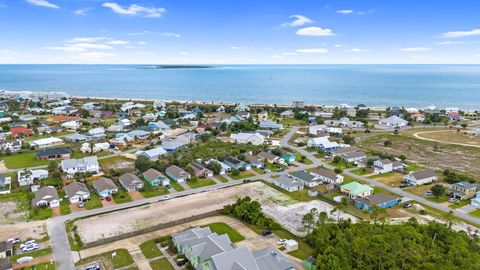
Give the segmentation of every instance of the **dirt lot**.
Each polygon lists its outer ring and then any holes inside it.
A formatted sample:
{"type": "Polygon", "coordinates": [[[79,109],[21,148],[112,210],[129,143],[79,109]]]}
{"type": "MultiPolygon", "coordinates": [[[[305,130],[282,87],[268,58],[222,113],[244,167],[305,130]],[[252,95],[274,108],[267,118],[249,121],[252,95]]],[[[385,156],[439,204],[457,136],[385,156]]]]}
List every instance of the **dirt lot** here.
{"type": "MultiPolygon", "coordinates": [[[[449,129],[444,130],[440,130],[436,129],[438,130],[418,131],[418,130],[412,134],[415,138],[430,140],[436,140],[442,142],[451,143],[455,143],[471,145],[476,147],[480,147],[480,136],[475,136],[469,133],[465,134],[466,131],[462,130],[458,133],[456,129],[449,130],[449,129]]],[[[409,132],[404,134],[410,134],[413,132],[409,130],[409,132]]]]}
{"type": "Polygon", "coordinates": [[[131,191],[133,192],[129,192],[129,194],[132,199],[132,200],[136,200],[143,199],[144,198],[142,194],[138,191],[131,191]]]}
{"type": "Polygon", "coordinates": [[[411,137],[408,135],[378,134],[364,139],[360,142],[360,146],[364,148],[392,154],[398,156],[403,154],[411,161],[441,170],[448,169],[453,169],[476,176],[480,176],[480,166],[478,166],[478,160],[480,160],[480,148],[478,148],[427,141],[411,137]],[[385,147],[384,142],[389,139],[392,143],[392,147],[385,147]]]}
{"type": "Polygon", "coordinates": [[[32,238],[39,239],[43,237],[46,233],[46,226],[45,221],[25,222],[28,214],[27,212],[17,211],[17,206],[15,202],[5,201],[0,203],[0,240],[7,239],[13,237],[20,237],[21,239],[32,238]]]}
{"type": "Polygon", "coordinates": [[[375,180],[383,183],[388,185],[395,186],[399,186],[403,181],[403,176],[401,173],[397,173],[393,172],[392,173],[388,173],[381,175],[376,175],[369,178],[371,178],[375,180]]]}

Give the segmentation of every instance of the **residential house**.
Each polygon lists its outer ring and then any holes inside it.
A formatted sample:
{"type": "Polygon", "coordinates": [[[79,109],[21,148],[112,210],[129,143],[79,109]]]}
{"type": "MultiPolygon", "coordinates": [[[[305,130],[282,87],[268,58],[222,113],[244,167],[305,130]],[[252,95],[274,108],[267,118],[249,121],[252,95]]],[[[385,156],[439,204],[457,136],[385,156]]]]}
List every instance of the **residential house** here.
{"type": "Polygon", "coordinates": [[[205,177],[205,178],[209,177],[213,177],[214,173],[210,170],[197,163],[193,162],[192,162],[187,165],[192,169],[194,177],[205,177]]]}
{"type": "Polygon", "coordinates": [[[62,171],[67,173],[69,177],[72,177],[74,174],[79,173],[85,173],[89,172],[95,174],[99,172],[100,170],[98,161],[96,156],[89,156],[91,157],[86,157],[78,159],[72,159],[62,160],[61,163],[61,167],[62,171]]]}
{"type": "Polygon", "coordinates": [[[387,159],[377,159],[379,160],[375,160],[373,165],[373,169],[376,174],[381,174],[391,172],[393,171],[393,163],[391,160],[387,159]]]}
{"type": "Polygon", "coordinates": [[[259,126],[260,128],[265,129],[270,129],[281,130],[283,129],[283,125],[281,124],[279,124],[271,120],[268,120],[264,121],[260,121],[259,126]]]}
{"type": "Polygon", "coordinates": [[[4,259],[8,257],[10,257],[14,255],[13,249],[13,245],[12,242],[6,241],[1,241],[0,244],[0,259],[4,259]]]}
{"type": "Polygon", "coordinates": [[[101,127],[97,127],[99,128],[94,128],[89,130],[88,132],[88,136],[89,136],[96,139],[101,139],[106,137],[105,129],[101,127]]]}
{"type": "Polygon", "coordinates": [[[104,198],[109,197],[118,192],[118,188],[116,184],[114,183],[112,179],[102,177],[93,182],[93,186],[100,198],[104,198]]]}
{"type": "Polygon", "coordinates": [[[68,130],[76,131],[76,130],[80,128],[81,124],[80,122],[76,121],[68,121],[70,122],[66,122],[60,125],[62,126],[62,127],[68,130]]]}
{"type": "Polygon", "coordinates": [[[45,148],[41,150],[36,152],[36,159],[39,160],[48,160],[65,159],[69,159],[71,155],[71,149],[69,148],[45,148]]]}
{"type": "Polygon", "coordinates": [[[291,110],[287,110],[285,111],[281,113],[280,112],[280,117],[283,118],[290,118],[294,117],[294,112],[291,110]]]}
{"type": "Polygon", "coordinates": [[[119,182],[121,186],[129,192],[136,191],[143,188],[144,186],[144,182],[136,175],[132,173],[128,172],[123,174],[119,177],[119,182]]]}
{"type": "Polygon", "coordinates": [[[279,155],[285,162],[290,163],[294,162],[296,158],[296,156],[292,153],[288,151],[283,149],[278,149],[279,155]]]}
{"type": "Polygon", "coordinates": [[[409,122],[395,115],[394,115],[387,118],[379,120],[379,125],[386,127],[395,127],[402,128],[407,126],[408,123],[409,122]]]}
{"type": "Polygon", "coordinates": [[[92,139],[91,137],[86,135],[77,133],[72,133],[74,134],[70,134],[66,135],[63,137],[66,142],[78,143],[79,142],[84,142],[88,141],[92,139]]]}
{"type": "Polygon", "coordinates": [[[304,183],[295,179],[293,179],[285,175],[283,175],[278,178],[273,179],[273,184],[289,192],[293,192],[295,191],[302,190],[304,187],[304,183]]]}
{"type": "Polygon", "coordinates": [[[161,121],[156,121],[158,122],[150,122],[148,123],[148,127],[155,131],[165,131],[170,130],[170,126],[161,121]]]}
{"type": "Polygon", "coordinates": [[[25,115],[21,115],[19,116],[19,120],[24,121],[32,121],[38,118],[37,117],[37,116],[30,114],[23,114],[25,115]]]}
{"type": "Polygon", "coordinates": [[[225,159],[224,162],[226,165],[234,169],[242,169],[249,170],[251,169],[251,165],[234,157],[230,156],[225,159]]]}
{"type": "Polygon", "coordinates": [[[49,137],[51,138],[45,138],[32,141],[29,142],[30,147],[33,148],[44,148],[53,146],[60,145],[64,144],[64,141],[61,139],[53,137],[49,137]]]}
{"type": "Polygon", "coordinates": [[[233,269],[264,270],[293,270],[295,269],[292,263],[283,255],[279,252],[269,247],[251,252],[247,246],[240,246],[240,247],[212,256],[212,261],[208,261],[203,269],[233,269]]]}
{"type": "Polygon", "coordinates": [[[258,116],[257,117],[258,121],[267,121],[268,119],[268,112],[266,111],[262,111],[256,115],[258,116]]]}
{"type": "Polygon", "coordinates": [[[9,151],[12,153],[15,153],[21,150],[22,146],[22,140],[15,140],[13,141],[4,141],[0,142],[0,151],[6,152],[9,151]]]}
{"type": "Polygon", "coordinates": [[[50,186],[43,186],[36,191],[34,195],[34,199],[32,201],[32,205],[38,207],[57,207],[61,204],[60,203],[59,197],[57,191],[54,187],[50,186]]]}
{"type": "Polygon", "coordinates": [[[473,207],[480,208],[480,191],[477,191],[475,197],[471,199],[471,203],[470,203],[473,207]]]}
{"type": "Polygon", "coordinates": [[[33,131],[32,130],[25,127],[13,127],[10,129],[11,135],[14,138],[21,138],[33,135],[33,131]]]}
{"type": "Polygon", "coordinates": [[[355,181],[340,186],[340,189],[342,193],[346,193],[351,199],[356,199],[360,197],[365,197],[371,195],[373,192],[373,188],[367,185],[363,185],[355,181]]]}
{"type": "Polygon", "coordinates": [[[470,199],[474,197],[475,197],[477,192],[480,191],[480,184],[478,183],[460,182],[452,185],[452,189],[449,190],[449,194],[453,197],[460,199],[458,200],[470,199]]]}
{"type": "Polygon", "coordinates": [[[68,185],[64,187],[65,192],[66,196],[67,197],[71,204],[73,204],[86,201],[90,199],[90,192],[85,184],[80,182],[73,182],[68,185]]]}
{"type": "Polygon", "coordinates": [[[438,178],[434,170],[429,169],[425,169],[420,171],[414,172],[412,172],[408,174],[403,177],[403,181],[405,182],[416,186],[421,185],[428,184],[433,182],[437,182],[438,178]]]}
{"type": "Polygon", "coordinates": [[[166,177],[160,172],[155,169],[151,168],[150,168],[142,174],[144,180],[152,186],[156,186],[163,185],[163,186],[170,185],[170,180],[166,177]]]}
{"type": "Polygon", "coordinates": [[[302,171],[296,171],[288,174],[292,177],[292,179],[300,182],[304,185],[308,187],[313,187],[319,185],[319,184],[321,181],[314,175],[306,171],[302,171]]]}
{"type": "Polygon", "coordinates": [[[355,201],[355,206],[360,209],[366,211],[371,211],[373,208],[375,206],[386,209],[397,205],[400,201],[400,199],[392,195],[388,194],[378,193],[379,194],[374,194],[364,197],[358,197],[355,201]]]}
{"type": "Polygon", "coordinates": [[[323,125],[314,125],[309,127],[308,135],[316,136],[320,133],[324,133],[328,131],[328,127],[327,126],[322,124],[323,125]]]}
{"type": "Polygon", "coordinates": [[[263,159],[255,155],[247,154],[245,156],[245,161],[249,163],[252,167],[261,168],[265,167],[264,166],[264,164],[263,159]]]}
{"type": "Polygon", "coordinates": [[[311,174],[317,177],[320,181],[325,182],[332,184],[339,184],[343,182],[344,178],[343,176],[330,171],[323,168],[316,168],[311,171],[311,174]]]}
{"type": "Polygon", "coordinates": [[[186,181],[191,178],[191,175],[187,172],[179,167],[175,165],[170,165],[165,171],[166,175],[176,182],[179,183],[185,182],[186,181]]]}
{"type": "Polygon", "coordinates": [[[49,174],[47,170],[37,169],[38,170],[24,169],[17,172],[17,180],[19,184],[19,186],[25,186],[30,185],[37,184],[42,180],[48,178],[49,174]]]}
{"type": "Polygon", "coordinates": [[[278,163],[279,163],[280,157],[277,156],[267,152],[263,151],[261,151],[257,156],[261,158],[271,164],[278,163]]]}
{"type": "Polygon", "coordinates": [[[166,141],[162,142],[161,146],[165,151],[170,152],[175,152],[183,148],[186,144],[182,142],[175,140],[171,140],[173,141],[166,141]]]}
{"type": "Polygon", "coordinates": [[[128,136],[134,139],[135,140],[146,140],[149,136],[150,134],[151,133],[143,130],[133,130],[129,132],[128,131],[128,136]]]}
{"type": "Polygon", "coordinates": [[[366,158],[366,154],[363,151],[359,150],[358,151],[345,153],[342,156],[342,158],[345,162],[350,163],[356,163],[366,158]]]}
{"type": "Polygon", "coordinates": [[[157,160],[162,156],[168,153],[167,152],[167,151],[162,147],[161,146],[147,150],[140,150],[135,153],[135,154],[137,157],[144,156],[148,159],[152,161],[157,160]]]}
{"type": "Polygon", "coordinates": [[[258,133],[239,133],[237,134],[231,134],[230,139],[231,142],[236,143],[243,144],[262,145],[265,143],[265,137],[262,135],[258,133]]]}
{"type": "Polygon", "coordinates": [[[337,142],[331,141],[327,138],[329,137],[315,137],[317,138],[312,138],[307,141],[307,146],[309,147],[313,147],[318,148],[324,151],[329,152],[339,148],[340,146],[337,142]]]}
{"type": "Polygon", "coordinates": [[[218,163],[220,166],[221,167],[220,170],[219,174],[222,175],[227,173],[231,171],[231,167],[222,162],[219,161],[215,159],[212,159],[206,162],[207,166],[208,165],[212,162],[218,163]]]}
{"type": "Polygon", "coordinates": [[[247,111],[239,111],[234,115],[240,118],[242,120],[246,120],[250,117],[250,113],[247,111]]]}

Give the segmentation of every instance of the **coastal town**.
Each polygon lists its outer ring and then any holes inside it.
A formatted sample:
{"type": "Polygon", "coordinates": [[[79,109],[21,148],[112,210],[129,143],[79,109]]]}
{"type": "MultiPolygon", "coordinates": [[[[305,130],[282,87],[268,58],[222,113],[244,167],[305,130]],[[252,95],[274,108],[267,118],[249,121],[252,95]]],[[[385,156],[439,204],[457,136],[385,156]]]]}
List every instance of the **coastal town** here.
{"type": "Polygon", "coordinates": [[[0,210],[0,270],[17,269],[239,269],[266,270],[317,269],[326,256],[319,257],[320,243],[312,241],[317,222],[343,223],[400,224],[414,221],[423,224],[440,223],[470,239],[480,237],[480,112],[463,108],[427,106],[423,108],[388,106],[373,107],[363,104],[313,105],[307,100],[296,100],[289,104],[259,104],[76,97],[63,93],[0,91],[0,210]]]}

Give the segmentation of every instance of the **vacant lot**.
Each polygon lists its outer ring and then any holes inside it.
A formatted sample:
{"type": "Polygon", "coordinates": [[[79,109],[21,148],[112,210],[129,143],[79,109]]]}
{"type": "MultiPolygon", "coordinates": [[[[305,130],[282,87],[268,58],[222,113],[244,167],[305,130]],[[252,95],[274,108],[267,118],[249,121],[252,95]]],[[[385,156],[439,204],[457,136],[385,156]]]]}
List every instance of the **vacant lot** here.
{"type": "Polygon", "coordinates": [[[478,160],[480,160],[480,148],[432,142],[414,138],[407,135],[378,134],[363,139],[360,143],[360,146],[367,149],[392,154],[397,156],[404,155],[411,161],[441,170],[448,169],[453,169],[477,176],[480,176],[480,166],[478,166],[478,160]],[[383,146],[386,140],[392,141],[392,146],[388,147],[383,146]]]}
{"type": "Polygon", "coordinates": [[[410,130],[407,132],[401,132],[413,136],[420,139],[430,140],[434,140],[447,143],[455,143],[466,144],[474,146],[480,147],[480,136],[474,136],[465,132],[465,130],[460,129],[460,132],[456,129],[448,130],[450,129],[440,130],[410,130]]]}
{"type": "Polygon", "coordinates": [[[403,181],[403,175],[400,173],[392,172],[390,173],[389,173],[378,175],[371,176],[370,178],[388,185],[393,186],[399,186],[403,181]]]}

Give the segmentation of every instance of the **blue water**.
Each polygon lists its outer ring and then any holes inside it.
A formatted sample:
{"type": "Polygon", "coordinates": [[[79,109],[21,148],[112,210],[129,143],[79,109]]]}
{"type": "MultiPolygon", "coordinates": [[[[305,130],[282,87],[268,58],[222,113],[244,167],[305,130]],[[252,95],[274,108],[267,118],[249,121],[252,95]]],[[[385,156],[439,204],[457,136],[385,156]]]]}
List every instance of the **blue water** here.
{"type": "Polygon", "coordinates": [[[142,69],[137,65],[0,65],[0,89],[9,90],[54,91],[64,91],[73,95],[97,97],[144,98],[177,100],[226,101],[253,103],[265,103],[290,104],[292,100],[304,100],[306,104],[331,105],[346,103],[353,105],[363,103],[370,106],[395,105],[410,107],[421,107],[431,104],[439,106],[458,106],[465,109],[480,109],[480,65],[290,65],[224,66],[213,69],[172,69],[166,70],[142,69]]]}

